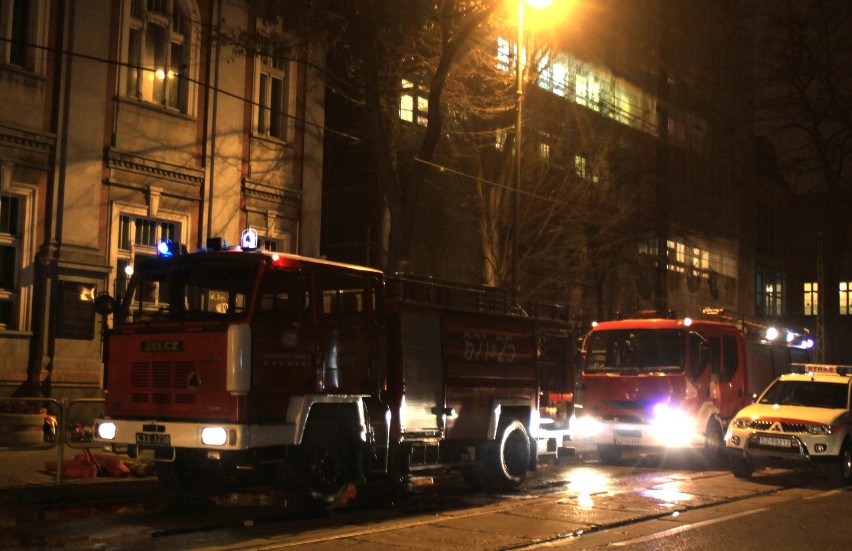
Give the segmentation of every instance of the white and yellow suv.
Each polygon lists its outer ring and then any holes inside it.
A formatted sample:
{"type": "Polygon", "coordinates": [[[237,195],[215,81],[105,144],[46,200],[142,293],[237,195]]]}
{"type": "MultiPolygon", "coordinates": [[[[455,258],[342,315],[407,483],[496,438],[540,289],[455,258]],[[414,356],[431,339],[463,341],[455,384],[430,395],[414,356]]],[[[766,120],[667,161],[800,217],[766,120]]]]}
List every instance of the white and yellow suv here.
{"type": "Polygon", "coordinates": [[[850,437],[852,422],[850,415],[850,389],[852,385],[852,367],[811,364],[794,364],[792,374],[783,375],[771,383],[755,402],[739,411],[729,425],[725,438],[725,448],[729,452],[730,468],[734,475],[741,478],[749,478],[756,467],[764,466],[814,466],[826,469],[831,477],[839,484],[852,484],[852,443],[850,437]]]}

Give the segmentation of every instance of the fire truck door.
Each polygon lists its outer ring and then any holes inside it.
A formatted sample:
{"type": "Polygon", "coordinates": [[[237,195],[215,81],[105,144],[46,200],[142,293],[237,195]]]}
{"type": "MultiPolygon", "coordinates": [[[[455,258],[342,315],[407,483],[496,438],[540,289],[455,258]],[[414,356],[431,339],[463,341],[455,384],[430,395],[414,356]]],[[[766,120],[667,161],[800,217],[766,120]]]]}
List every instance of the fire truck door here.
{"type": "Polygon", "coordinates": [[[315,329],[310,318],[310,299],[303,276],[297,272],[275,271],[269,273],[260,290],[255,316],[252,325],[252,394],[252,409],[256,415],[269,417],[281,415],[281,396],[311,390],[313,373],[311,355],[316,345],[315,329]]]}
{"type": "Polygon", "coordinates": [[[318,278],[320,288],[318,292],[321,302],[319,306],[318,319],[320,346],[321,379],[323,388],[327,391],[353,393],[367,393],[370,389],[370,371],[373,340],[371,334],[370,316],[372,309],[370,278],[350,275],[328,274],[322,278],[318,278]]]}
{"type": "Polygon", "coordinates": [[[732,417],[745,404],[748,399],[745,395],[745,388],[744,371],[739,364],[739,352],[737,339],[732,336],[723,336],[719,374],[719,403],[720,415],[726,419],[732,417]]]}

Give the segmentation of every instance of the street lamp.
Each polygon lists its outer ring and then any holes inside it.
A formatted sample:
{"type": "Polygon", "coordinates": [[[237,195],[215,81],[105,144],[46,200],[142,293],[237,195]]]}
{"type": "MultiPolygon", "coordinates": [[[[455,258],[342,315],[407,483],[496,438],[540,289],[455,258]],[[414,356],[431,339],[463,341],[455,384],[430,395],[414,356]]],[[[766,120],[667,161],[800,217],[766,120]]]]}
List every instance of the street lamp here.
{"type": "Polygon", "coordinates": [[[524,31],[523,25],[524,21],[524,5],[529,4],[532,8],[543,9],[550,5],[553,0],[518,0],[518,22],[517,26],[516,71],[517,85],[516,108],[515,143],[514,153],[515,157],[515,181],[512,220],[512,292],[516,294],[519,290],[518,270],[519,266],[519,232],[521,176],[522,170],[521,152],[522,130],[523,82],[522,64],[521,62],[524,31]]]}

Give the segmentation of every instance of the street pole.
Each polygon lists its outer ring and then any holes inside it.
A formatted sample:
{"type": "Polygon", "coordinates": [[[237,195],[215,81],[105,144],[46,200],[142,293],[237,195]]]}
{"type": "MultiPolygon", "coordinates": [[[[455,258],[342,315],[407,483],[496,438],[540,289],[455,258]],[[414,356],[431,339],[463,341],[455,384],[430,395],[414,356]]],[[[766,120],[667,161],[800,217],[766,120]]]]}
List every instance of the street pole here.
{"type": "Polygon", "coordinates": [[[524,0],[518,0],[518,15],[516,59],[517,94],[516,99],[515,156],[515,173],[513,195],[512,234],[512,292],[517,296],[519,289],[518,271],[519,267],[519,233],[521,174],[522,173],[521,154],[522,123],[523,87],[522,62],[521,64],[523,36],[524,0]]]}

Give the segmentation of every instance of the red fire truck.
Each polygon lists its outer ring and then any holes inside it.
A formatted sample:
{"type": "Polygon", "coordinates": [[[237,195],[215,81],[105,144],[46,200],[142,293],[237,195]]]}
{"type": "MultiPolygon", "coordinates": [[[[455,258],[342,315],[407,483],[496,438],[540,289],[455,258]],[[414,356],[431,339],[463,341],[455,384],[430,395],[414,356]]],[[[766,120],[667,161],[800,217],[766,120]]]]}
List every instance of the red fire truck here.
{"type": "Polygon", "coordinates": [[[284,254],[217,245],[215,239],[205,250],[138,261],[105,343],[105,417],[96,421],[96,440],[115,452],[154,459],[159,477],[179,492],[188,494],[256,484],[276,487],[328,507],[338,502],[347,488],[373,480],[420,481],[455,469],[471,483],[497,490],[517,487],[536,463],[541,395],[569,397],[573,383],[569,331],[564,309],[539,303],[520,310],[507,294],[491,288],[450,284],[423,278],[392,276],[373,269],[284,254]],[[541,380],[556,387],[543,389],[541,380]]]}
{"type": "Polygon", "coordinates": [[[727,315],[720,311],[705,311],[717,320],[700,320],[663,318],[619,320],[599,323],[588,333],[583,346],[583,362],[573,434],[577,446],[594,445],[602,462],[613,463],[619,460],[624,450],[643,448],[669,449],[701,448],[712,458],[719,458],[726,426],[732,417],[779,374],[787,371],[791,362],[805,361],[810,343],[804,335],[779,331],[727,315]]]}

